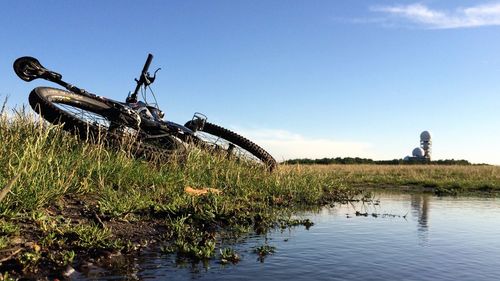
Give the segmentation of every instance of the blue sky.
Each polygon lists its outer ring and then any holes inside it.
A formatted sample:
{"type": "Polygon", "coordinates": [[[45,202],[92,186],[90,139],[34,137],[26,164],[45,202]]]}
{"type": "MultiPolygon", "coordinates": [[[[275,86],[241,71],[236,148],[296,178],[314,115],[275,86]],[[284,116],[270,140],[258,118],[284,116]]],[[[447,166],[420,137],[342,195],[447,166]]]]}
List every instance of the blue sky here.
{"type": "Polygon", "coordinates": [[[500,16],[500,1],[386,1],[382,0],[316,1],[165,1],[2,1],[0,11],[0,96],[8,95],[10,106],[27,104],[28,93],[36,86],[49,84],[39,81],[27,83],[17,78],[12,70],[12,63],[17,57],[28,55],[36,57],[46,66],[62,73],[66,80],[95,93],[122,100],[134,86],[133,78],[137,77],[149,51],[155,55],[152,67],[162,67],[154,87],[168,120],[184,123],[197,111],[205,113],[210,121],[237,131],[265,147],[277,158],[357,156],[378,159],[403,158],[418,145],[420,132],[427,129],[433,134],[433,159],[465,159],[475,162],[500,164],[500,16]]]}

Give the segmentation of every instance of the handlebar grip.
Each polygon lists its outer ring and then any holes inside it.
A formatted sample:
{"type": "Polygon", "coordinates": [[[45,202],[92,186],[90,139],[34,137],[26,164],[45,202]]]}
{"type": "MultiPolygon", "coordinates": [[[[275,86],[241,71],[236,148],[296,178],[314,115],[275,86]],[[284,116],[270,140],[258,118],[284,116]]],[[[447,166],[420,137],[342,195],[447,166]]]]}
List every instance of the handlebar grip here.
{"type": "Polygon", "coordinates": [[[152,61],[153,57],[153,55],[152,54],[148,54],[148,56],[142,71],[142,75],[143,74],[147,73],[148,70],[152,61]]]}

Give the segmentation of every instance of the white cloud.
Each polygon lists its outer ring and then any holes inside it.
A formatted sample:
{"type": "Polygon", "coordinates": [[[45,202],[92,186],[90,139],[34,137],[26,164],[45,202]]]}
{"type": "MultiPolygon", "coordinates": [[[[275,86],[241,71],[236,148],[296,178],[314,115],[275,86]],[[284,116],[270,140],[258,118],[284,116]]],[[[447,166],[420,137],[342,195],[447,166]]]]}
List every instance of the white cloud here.
{"type": "Polygon", "coordinates": [[[254,130],[236,129],[236,131],[261,146],[274,156],[279,161],[297,158],[309,158],[313,159],[317,158],[348,157],[354,157],[373,158],[374,156],[371,151],[372,145],[364,142],[348,141],[339,141],[323,138],[315,138],[305,137],[301,135],[283,130],[254,130]]]}
{"type": "Polygon", "coordinates": [[[452,11],[442,11],[432,9],[422,4],[416,3],[417,4],[390,6],[372,7],[371,10],[375,12],[380,12],[394,16],[404,18],[414,23],[430,28],[443,29],[462,28],[466,28],[486,26],[493,26],[500,25],[500,3],[493,3],[480,5],[464,8],[458,8],[452,11]]]}

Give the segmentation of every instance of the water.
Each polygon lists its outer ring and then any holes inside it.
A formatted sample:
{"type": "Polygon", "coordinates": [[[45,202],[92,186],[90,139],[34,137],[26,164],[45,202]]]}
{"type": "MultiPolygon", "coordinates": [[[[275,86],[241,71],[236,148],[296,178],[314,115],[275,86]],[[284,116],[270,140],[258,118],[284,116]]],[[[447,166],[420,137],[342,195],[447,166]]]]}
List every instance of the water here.
{"type": "Polygon", "coordinates": [[[163,256],[156,251],[145,252],[133,260],[125,260],[127,271],[116,271],[90,267],[76,273],[71,277],[78,280],[242,280],[445,280],[500,280],[500,200],[484,198],[440,198],[423,194],[406,194],[382,193],[375,196],[379,204],[356,204],[325,208],[316,213],[307,213],[300,216],[311,220],[316,224],[307,230],[302,226],[283,231],[276,230],[266,235],[250,235],[237,244],[231,246],[241,254],[243,260],[235,265],[221,265],[215,260],[205,264],[177,263],[174,257],[163,256]],[[251,248],[266,243],[275,247],[277,252],[261,261],[251,248]],[[356,211],[369,216],[356,216],[356,211]]]}

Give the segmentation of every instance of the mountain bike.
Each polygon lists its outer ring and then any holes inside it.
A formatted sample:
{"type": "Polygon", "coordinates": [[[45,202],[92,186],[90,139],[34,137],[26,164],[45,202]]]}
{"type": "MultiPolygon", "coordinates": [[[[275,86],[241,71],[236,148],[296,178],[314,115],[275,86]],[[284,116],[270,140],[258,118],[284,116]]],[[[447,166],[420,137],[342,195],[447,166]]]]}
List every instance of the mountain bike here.
{"type": "Polygon", "coordinates": [[[18,77],[27,82],[40,78],[57,84],[65,88],[39,87],[32,90],[29,96],[29,103],[35,112],[51,123],[56,124],[61,124],[63,129],[86,140],[104,139],[106,143],[116,146],[122,145],[124,139],[132,140],[134,154],[148,158],[163,156],[182,155],[187,153],[187,147],[192,146],[233,157],[263,164],[271,171],[277,166],[275,159],[265,150],[253,142],[232,131],[208,122],[206,116],[200,113],[195,113],[192,119],[183,125],[169,121],[163,120],[165,114],[160,109],[151,86],[154,82],[159,68],[151,75],[148,71],[154,55],[149,54],[138,79],[135,79],[136,85],[134,91],[128,94],[126,101],[122,102],[96,95],[62,80],[62,75],[46,68],[35,58],[26,56],[18,58],[13,64],[14,70],[18,77]],[[153,96],[154,102],[148,102],[147,97],[148,93],[153,96]],[[137,99],[140,92],[143,100],[137,99]]]}

